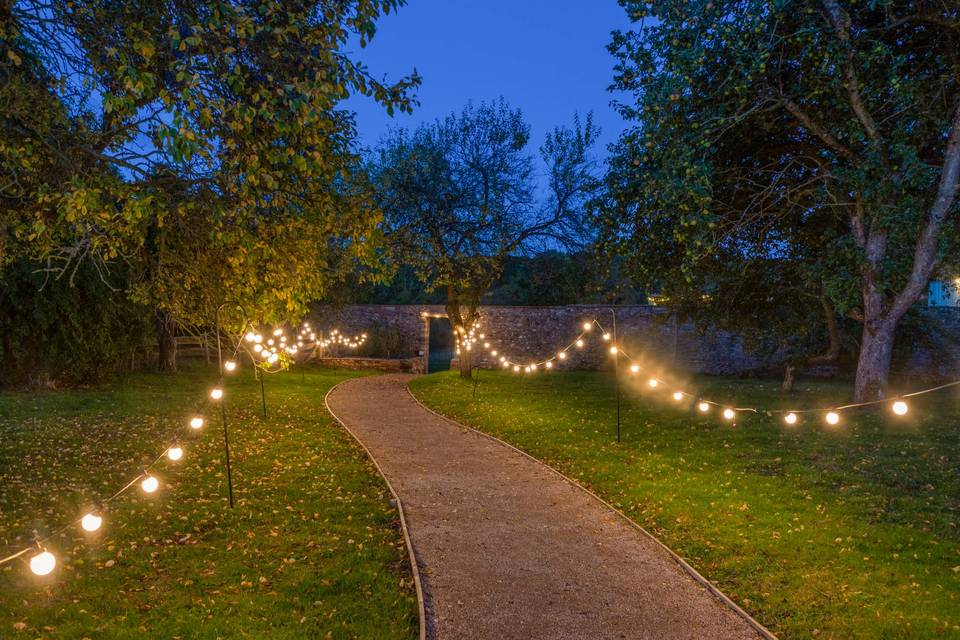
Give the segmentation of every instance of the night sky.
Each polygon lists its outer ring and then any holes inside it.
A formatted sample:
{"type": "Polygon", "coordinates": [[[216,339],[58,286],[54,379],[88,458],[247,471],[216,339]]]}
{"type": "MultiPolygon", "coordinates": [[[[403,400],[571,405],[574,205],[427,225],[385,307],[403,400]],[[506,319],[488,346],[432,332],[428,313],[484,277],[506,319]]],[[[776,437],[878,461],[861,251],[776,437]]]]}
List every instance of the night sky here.
{"type": "Polygon", "coordinates": [[[547,132],[558,124],[571,123],[574,113],[594,112],[595,121],[603,130],[597,156],[604,157],[606,144],[614,140],[625,125],[609,104],[614,96],[606,90],[612,80],[614,59],[606,50],[612,30],[629,28],[628,16],[615,0],[410,0],[408,4],[379,22],[377,35],[367,49],[356,48],[355,56],[367,64],[375,77],[399,78],[416,68],[424,79],[418,94],[421,105],[412,115],[401,114],[392,118],[366,98],[353,98],[346,104],[356,111],[363,145],[372,145],[392,126],[413,126],[460,110],[470,99],[476,102],[504,97],[514,107],[520,107],[532,128],[531,152],[537,150],[547,132]]]}

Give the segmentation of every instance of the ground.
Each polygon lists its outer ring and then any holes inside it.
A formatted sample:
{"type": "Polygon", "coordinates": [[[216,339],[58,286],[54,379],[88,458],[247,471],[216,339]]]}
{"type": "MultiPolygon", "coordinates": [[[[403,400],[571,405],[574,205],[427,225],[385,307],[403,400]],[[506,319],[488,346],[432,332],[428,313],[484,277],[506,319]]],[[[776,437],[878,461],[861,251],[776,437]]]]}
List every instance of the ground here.
{"type": "Polygon", "coordinates": [[[75,514],[90,499],[123,485],[163,448],[171,433],[185,434],[183,461],[159,465],[160,491],[146,498],[137,488],[111,506],[99,536],[88,537],[77,527],[50,542],[61,564],[49,579],[35,578],[19,560],[0,568],[0,638],[215,638],[416,638],[417,608],[406,552],[386,487],[363,452],[324,410],[323,395],[333,384],[355,373],[314,370],[271,375],[266,382],[268,418],[260,417],[259,390],[248,369],[227,382],[237,507],[228,509],[219,417],[212,415],[202,433],[186,434],[185,421],[210,385],[213,373],[202,367],[176,376],[137,375],[115,385],[87,391],[0,394],[0,556],[21,547],[35,529],[42,531],[75,514]]]}
{"type": "MultiPolygon", "coordinates": [[[[624,386],[623,443],[615,442],[616,415],[612,377],[606,374],[553,372],[518,378],[508,373],[483,371],[474,397],[473,385],[448,372],[416,379],[410,387],[425,403],[447,415],[506,440],[587,485],[658,536],[782,638],[893,638],[960,637],[960,476],[957,392],[950,390],[913,401],[910,414],[902,419],[866,411],[846,414],[840,427],[829,429],[816,417],[791,428],[766,415],[741,417],[736,426],[674,406],[666,391],[652,392],[638,381],[624,386]]],[[[728,399],[741,407],[755,402],[770,406],[829,406],[849,393],[844,385],[801,383],[797,394],[784,398],[776,383],[704,378],[692,383],[708,396],[728,399]]]]}

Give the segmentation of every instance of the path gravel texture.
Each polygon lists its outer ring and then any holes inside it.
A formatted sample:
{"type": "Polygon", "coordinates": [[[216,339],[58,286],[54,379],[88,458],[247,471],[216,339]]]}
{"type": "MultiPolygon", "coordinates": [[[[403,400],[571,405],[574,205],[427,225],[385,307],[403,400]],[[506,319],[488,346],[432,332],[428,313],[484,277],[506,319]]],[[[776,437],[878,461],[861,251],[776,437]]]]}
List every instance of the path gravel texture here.
{"type": "Polygon", "coordinates": [[[521,453],[423,409],[405,389],[410,376],[389,375],[355,379],[338,385],[328,397],[328,407],[370,451],[402,500],[423,584],[428,637],[439,639],[606,639],[611,638],[690,639],[755,639],[760,637],[748,623],[695,581],[659,546],[601,502],[521,453]]]}

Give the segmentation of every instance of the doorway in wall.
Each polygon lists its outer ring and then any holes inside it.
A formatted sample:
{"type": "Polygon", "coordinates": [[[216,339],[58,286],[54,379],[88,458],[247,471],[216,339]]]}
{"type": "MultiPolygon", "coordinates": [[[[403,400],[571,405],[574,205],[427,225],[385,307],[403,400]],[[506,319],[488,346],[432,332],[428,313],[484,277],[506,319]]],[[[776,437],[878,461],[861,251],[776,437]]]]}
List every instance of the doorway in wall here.
{"type": "Polygon", "coordinates": [[[429,318],[428,373],[449,370],[451,360],[454,356],[454,335],[448,318],[429,318]]]}

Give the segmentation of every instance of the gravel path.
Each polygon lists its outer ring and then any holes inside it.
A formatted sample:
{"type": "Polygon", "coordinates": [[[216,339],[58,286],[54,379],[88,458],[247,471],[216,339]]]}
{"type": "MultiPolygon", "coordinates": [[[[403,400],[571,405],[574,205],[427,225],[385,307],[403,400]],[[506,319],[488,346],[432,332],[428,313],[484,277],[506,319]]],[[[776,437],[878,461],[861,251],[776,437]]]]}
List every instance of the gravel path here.
{"type": "Polygon", "coordinates": [[[544,467],[510,448],[426,411],[406,392],[409,376],[388,375],[355,379],[338,385],[328,397],[328,407],[370,451],[402,500],[425,592],[428,637],[440,639],[589,639],[624,638],[755,639],[760,637],[747,623],[696,582],[657,545],[599,501],[544,467]]]}

